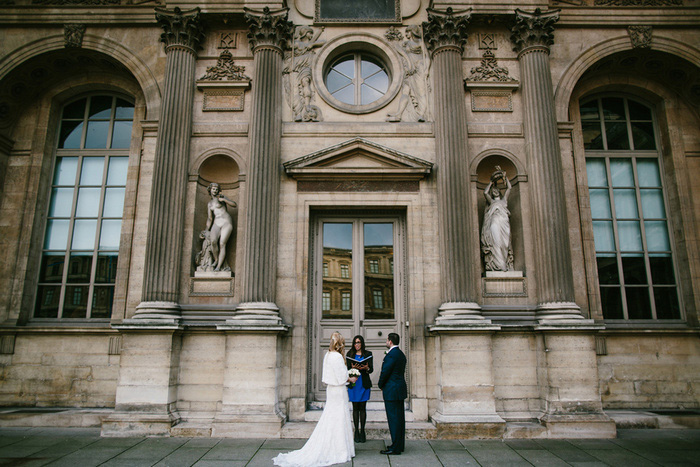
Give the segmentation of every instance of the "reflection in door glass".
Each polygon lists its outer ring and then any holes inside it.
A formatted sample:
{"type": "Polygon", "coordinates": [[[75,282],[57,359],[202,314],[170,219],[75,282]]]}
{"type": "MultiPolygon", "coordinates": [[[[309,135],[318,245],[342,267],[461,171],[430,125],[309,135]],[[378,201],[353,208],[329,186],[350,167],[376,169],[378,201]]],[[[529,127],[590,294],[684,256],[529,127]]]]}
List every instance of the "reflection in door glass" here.
{"type": "Polygon", "coordinates": [[[394,245],[393,238],[393,223],[364,223],[364,275],[365,279],[364,288],[365,308],[364,319],[394,319],[394,288],[393,265],[394,245]]]}
{"type": "Polygon", "coordinates": [[[352,274],[351,270],[352,258],[352,223],[323,223],[323,260],[324,268],[322,292],[322,319],[352,319],[351,293],[352,287],[352,274]]]}

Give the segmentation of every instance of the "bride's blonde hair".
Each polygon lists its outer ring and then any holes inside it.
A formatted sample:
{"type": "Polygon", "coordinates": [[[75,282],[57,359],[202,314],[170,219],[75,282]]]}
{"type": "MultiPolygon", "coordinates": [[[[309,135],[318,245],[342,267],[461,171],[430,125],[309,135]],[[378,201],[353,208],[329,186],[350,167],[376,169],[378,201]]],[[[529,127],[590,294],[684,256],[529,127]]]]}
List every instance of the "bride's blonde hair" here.
{"type": "Polygon", "coordinates": [[[338,332],[334,332],[331,336],[330,340],[329,351],[332,352],[338,352],[345,357],[345,341],[343,336],[338,332]]]}

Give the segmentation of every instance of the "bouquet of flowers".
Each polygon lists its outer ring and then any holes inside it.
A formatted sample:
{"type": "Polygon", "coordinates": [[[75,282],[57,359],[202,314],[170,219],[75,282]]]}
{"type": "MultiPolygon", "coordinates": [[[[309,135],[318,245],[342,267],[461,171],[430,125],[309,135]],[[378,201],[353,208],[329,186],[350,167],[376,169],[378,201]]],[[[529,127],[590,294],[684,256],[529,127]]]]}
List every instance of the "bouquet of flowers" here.
{"type": "Polygon", "coordinates": [[[351,368],[353,369],[348,370],[348,376],[350,381],[349,385],[350,389],[354,387],[355,383],[360,376],[361,375],[359,370],[355,368],[351,368]]]}

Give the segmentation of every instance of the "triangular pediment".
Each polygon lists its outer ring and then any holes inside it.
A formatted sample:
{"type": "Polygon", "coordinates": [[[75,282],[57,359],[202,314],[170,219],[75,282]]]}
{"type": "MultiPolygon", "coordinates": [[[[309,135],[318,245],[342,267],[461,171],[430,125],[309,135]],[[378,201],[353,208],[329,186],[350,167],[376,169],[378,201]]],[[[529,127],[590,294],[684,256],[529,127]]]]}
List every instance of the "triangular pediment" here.
{"type": "Polygon", "coordinates": [[[419,180],[425,177],[431,172],[433,164],[359,137],[295,159],[284,164],[287,174],[298,180],[305,179],[327,180],[334,179],[348,179],[363,180],[382,179],[405,180],[419,180]]]}

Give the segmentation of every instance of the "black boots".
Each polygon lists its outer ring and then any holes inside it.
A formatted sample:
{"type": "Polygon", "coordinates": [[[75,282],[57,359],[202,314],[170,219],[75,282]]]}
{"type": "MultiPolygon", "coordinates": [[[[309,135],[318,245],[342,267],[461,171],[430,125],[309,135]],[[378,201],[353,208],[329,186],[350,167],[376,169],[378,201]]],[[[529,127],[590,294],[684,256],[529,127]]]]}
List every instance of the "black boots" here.
{"type": "Polygon", "coordinates": [[[364,428],[360,433],[360,443],[362,443],[366,442],[366,436],[364,428]]]}
{"type": "Polygon", "coordinates": [[[355,443],[359,443],[363,442],[361,440],[360,432],[356,430],[354,433],[354,441],[355,443]]]}

